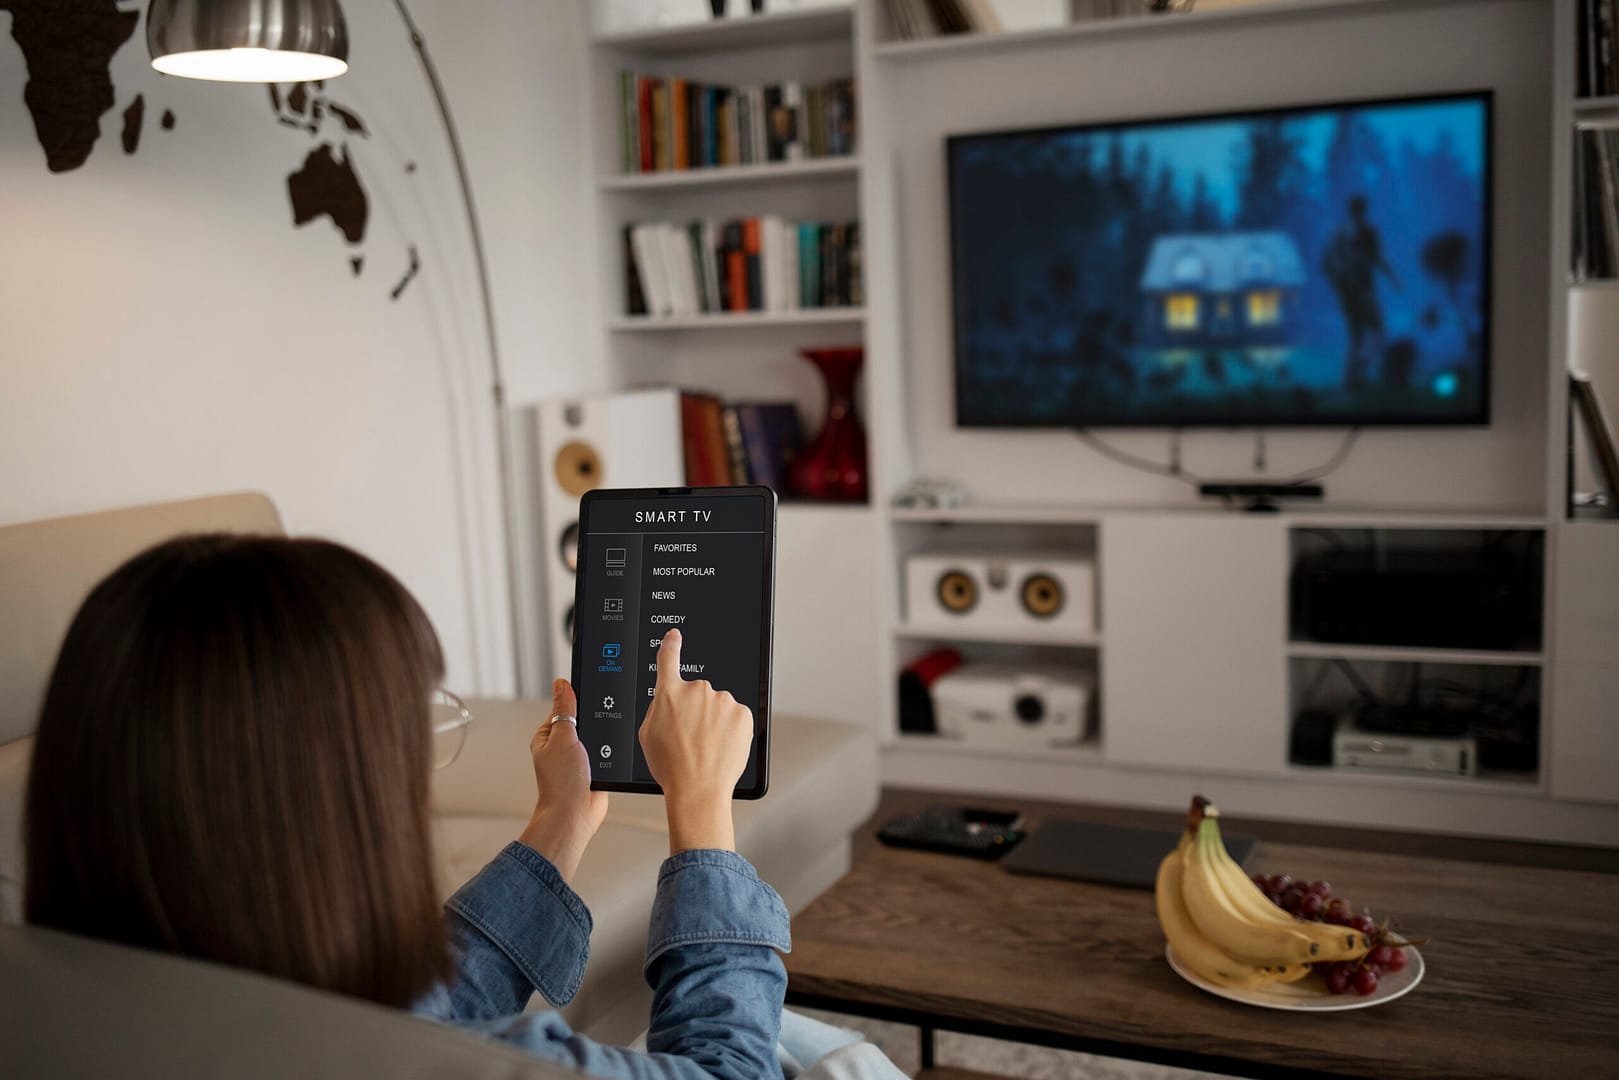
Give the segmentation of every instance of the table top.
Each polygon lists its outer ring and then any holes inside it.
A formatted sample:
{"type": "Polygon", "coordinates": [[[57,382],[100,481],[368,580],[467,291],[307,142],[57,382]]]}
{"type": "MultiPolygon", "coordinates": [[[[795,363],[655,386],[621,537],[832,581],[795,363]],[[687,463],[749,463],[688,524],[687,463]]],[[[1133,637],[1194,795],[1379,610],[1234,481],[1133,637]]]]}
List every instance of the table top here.
{"type": "MultiPolygon", "coordinates": [[[[1427,854],[1412,851],[1411,833],[1379,845],[1379,833],[1357,832],[1361,849],[1268,840],[1265,824],[1231,817],[1227,827],[1262,837],[1248,869],[1331,881],[1336,893],[1397,921],[1412,936],[1427,936],[1425,979],[1410,995],[1381,1007],[1331,1014],[1286,1013],[1244,1006],[1207,995],[1181,980],[1167,965],[1150,891],[1012,875],[992,863],[863,843],[852,871],[793,920],[794,951],[787,959],[791,1000],[876,1015],[932,1019],[942,1026],[1254,1076],[1305,1071],[1388,1077],[1610,1075],[1619,1064],[1619,874],[1448,857],[1458,848],[1476,856],[1489,846],[1429,836],[1427,854]]],[[[1118,821],[1119,813],[1046,805],[1030,817],[1035,826],[1043,815],[1118,821]]],[[[890,796],[873,820],[880,822],[919,802],[890,796]]]]}

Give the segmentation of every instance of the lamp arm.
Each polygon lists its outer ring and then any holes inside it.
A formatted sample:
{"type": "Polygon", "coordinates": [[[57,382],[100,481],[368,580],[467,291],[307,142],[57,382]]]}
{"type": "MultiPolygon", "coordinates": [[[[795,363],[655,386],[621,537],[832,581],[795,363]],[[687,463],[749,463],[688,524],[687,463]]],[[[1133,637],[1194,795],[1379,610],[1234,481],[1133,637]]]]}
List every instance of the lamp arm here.
{"type": "Polygon", "coordinates": [[[505,386],[494,317],[490,281],[481,228],[459,135],[443,88],[423,35],[403,0],[394,1],[409,34],[443,122],[456,170],[474,250],[489,352],[492,402],[495,413],[503,545],[507,576],[507,602],[514,680],[521,680],[520,628],[515,593],[518,582],[512,501],[512,465],[509,446],[509,423],[505,400],[505,386]]]}

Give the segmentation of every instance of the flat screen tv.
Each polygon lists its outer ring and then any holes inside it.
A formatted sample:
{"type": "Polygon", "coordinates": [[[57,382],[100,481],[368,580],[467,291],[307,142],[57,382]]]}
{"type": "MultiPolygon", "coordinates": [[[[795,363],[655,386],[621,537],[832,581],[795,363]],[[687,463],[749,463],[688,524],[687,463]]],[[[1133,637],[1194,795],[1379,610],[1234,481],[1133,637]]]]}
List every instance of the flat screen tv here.
{"type": "Polygon", "coordinates": [[[1486,424],[1489,417],[1491,93],[1477,92],[950,137],[947,146],[952,247],[956,412],[959,426],[1273,426],[1486,424]]]}

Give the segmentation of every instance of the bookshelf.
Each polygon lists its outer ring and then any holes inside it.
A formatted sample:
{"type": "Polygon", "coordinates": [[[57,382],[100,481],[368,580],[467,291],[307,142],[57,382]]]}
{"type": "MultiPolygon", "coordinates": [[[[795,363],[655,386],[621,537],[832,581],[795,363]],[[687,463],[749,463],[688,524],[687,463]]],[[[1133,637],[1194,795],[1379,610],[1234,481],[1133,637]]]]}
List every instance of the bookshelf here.
{"type": "MultiPolygon", "coordinates": [[[[784,613],[801,607],[839,628],[838,655],[819,651],[813,672],[781,662],[786,653],[827,645],[778,639],[777,681],[798,684],[807,711],[869,718],[878,734],[886,783],[1181,807],[1188,792],[1210,786],[1243,813],[1619,843],[1611,768],[1619,749],[1605,722],[1619,695],[1619,527],[1612,520],[1567,520],[1567,367],[1619,352],[1619,280],[1570,281],[1574,131],[1619,122],[1619,97],[1575,97],[1575,0],[1283,0],[1169,16],[1129,17],[1037,30],[899,42],[882,1],[595,37],[591,47],[591,116],[602,351],[612,385],[670,381],[742,395],[790,395],[814,424],[820,387],[794,350],[827,343],[865,346],[861,410],[869,434],[871,505],[782,504],[782,530],[797,537],[778,565],[779,636],[796,629],[784,613]],[[955,132],[1220,111],[1270,102],[1350,99],[1496,87],[1499,164],[1507,181],[1495,189],[1497,382],[1491,428],[1477,433],[1369,432],[1333,485],[1331,503],[1276,515],[1232,515],[1199,503],[1186,487],[1148,481],[1100,461],[1064,433],[959,433],[950,424],[948,240],[941,165],[943,136],[955,132]],[[1291,639],[1285,619],[1290,530],[1529,530],[1544,539],[1544,640],[1522,651],[1325,644],[1291,639]],[[1297,673],[1341,660],[1371,667],[1467,667],[1495,680],[1520,667],[1540,681],[1541,767],[1532,775],[1444,779],[1344,773],[1289,765],[1287,740],[1297,673]],[[620,226],[631,219],[725,214],[846,215],[861,222],[867,303],[860,309],[639,319],[623,315],[620,226]],[[854,76],[859,83],[859,157],[625,177],[618,172],[615,74],[624,66],[657,74],[735,82],[854,76]],[[955,642],[971,657],[1076,664],[1100,673],[1100,737],[1082,746],[1024,753],[899,732],[892,674],[931,647],[955,642]],[[906,554],[950,537],[1022,543],[1050,535],[1091,538],[1102,616],[1095,633],[1068,636],[1025,630],[961,630],[908,620],[901,588],[906,554]],[[1223,550],[1230,604],[1205,598],[1121,623],[1118,595],[1154,596],[1166,568],[1182,597],[1201,582],[1131,552],[1160,530],[1185,548],[1184,564],[1223,550]],[[1263,655],[1241,678],[1210,665],[1201,684],[1184,682],[1197,648],[1155,640],[1187,617],[1211,628],[1202,642],[1249,638],[1263,655]],[[974,500],[952,509],[890,507],[887,498],[919,475],[962,480],[974,500]],[[1186,686],[1174,707],[1143,709],[1137,689],[1155,679],[1186,686]],[[1189,696],[1229,748],[1210,743],[1184,719],[1189,696]],[[1571,311],[1582,306],[1611,336],[1582,334],[1571,311]],[[1210,699],[1244,704],[1217,713],[1210,699]]],[[[1248,472],[1251,434],[1188,434],[1188,453],[1213,476],[1248,472]]],[[[1302,467],[1330,456],[1339,433],[1274,433],[1271,455],[1302,467]]],[[[1114,441],[1137,455],[1162,456],[1164,432],[1132,432],[1114,441]]]]}
{"type": "Polygon", "coordinates": [[[787,312],[763,312],[707,313],[679,316],[619,316],[609,319],[608,328],[616,332],[657,332],[664,331],[819,326],[858,326],[864,320],[864,310],[859,308],[839,307],[819,309],[804,309],[787,312]]]}
{"type": "Polygon", "coordinates": [[[598,185],[603,192],[649,191],[759,184],[790,183],[819,178],[837,182],[850,180],[859,173],[860,158],[856,155],[771,164],[738,166],[718,166],[642,174],[624,174],[603,178],[598,185]]]}
{"type": "Polygon", "coordinates": [[[854,4],[842,3],[668,26],[601,33],[594,39],[597,49],[649,56],[685,56],[755,49],[817,41],[847,43],[851,40],[854,4]]]}

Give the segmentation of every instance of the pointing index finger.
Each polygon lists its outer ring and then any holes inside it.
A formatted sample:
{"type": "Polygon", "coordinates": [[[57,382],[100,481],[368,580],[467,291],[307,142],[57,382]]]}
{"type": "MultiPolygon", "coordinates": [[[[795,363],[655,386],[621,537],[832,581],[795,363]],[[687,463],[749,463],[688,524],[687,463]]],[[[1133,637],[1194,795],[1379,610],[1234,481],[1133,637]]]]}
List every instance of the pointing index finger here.
{"type": "Polygon", "coordinates": [[[662,639],[659,649],[657,663],[657,682],[661,684],[683,681],[680,671],[682,636],[678,629],[671,628],[662,639]]]}

